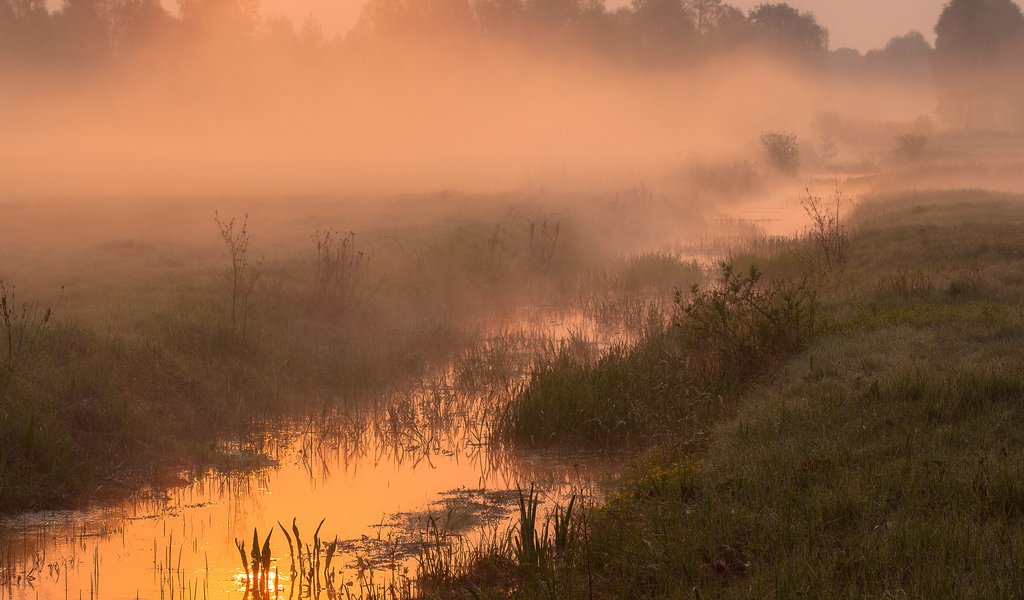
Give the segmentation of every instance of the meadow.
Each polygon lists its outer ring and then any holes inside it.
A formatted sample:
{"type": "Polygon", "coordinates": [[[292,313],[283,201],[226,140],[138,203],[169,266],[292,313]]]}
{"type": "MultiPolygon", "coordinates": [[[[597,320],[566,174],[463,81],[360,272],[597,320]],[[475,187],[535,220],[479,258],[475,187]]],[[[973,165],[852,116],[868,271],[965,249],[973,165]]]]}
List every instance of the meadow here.
{"type": "Polygon", "coordinates": [[[1024,254],[1024,197],[1012,194],[961,189],[886,193],[864,199],[847,219],[790,239],[757,244],[756,252],[738,251],[723,264],[719,284],[678,296],[673,322],[594,361],[552,360],[536,372],[509,417],[508,432],[518,439],[564,444],[634,442],[639,431],[651,439],[601,503],[577,510],[570,540],[549,534],[559,519],[521,519],[518,532],[534,530],[547,549],[543,560],[525,561],[514,545],[488,548],[469,567],[448,573],[436,589],[441,597],[718,597],[985,598],[1021,596],[1024,586],[1017,561],[1024,540],[1019,534],[1024,496],[1020,481],[1024,446],[1017,427],[1024,391],[1022,273],[1024,254]],[[823,240],[840,240],[841,255],[826,262],[823,240]]]}
{"type": "MultiPolygon", "coordinates": [[[[1021,444],[1012,428],[1024,385],[1021,357],[1024,207],[1017,189],[1016,141],[996,135],[982,140],[946,134],[929,160],[847,164],[843,177],[807,171],[799,179],[744,162],[684,164],[656,193],[645,182],[610,192],[521,191],[487,196],[450,192],[393,198],[209,199],[147,201],[9,202],[4,270],[0,431],[0,509],[9,514],[40,508],[91,506],[198,481],[207,473],[275,473],[274,432],[300,425],[304,462],[331,439],[342,455],[353,441],[378,436],[376,452],[450,452],[445,444],[486,447],[485,462],[543,453],[572,463],[586,452],[628,463],[598,494],[533,488],[544,470],[518,464],[519,493],[509,481],[513,527],[467,537],[449,521],[479,517],[431,512],[404,551],[416,559],[417,575],[360,588],[366,597],[836,597],[988,597],[1020,594],[1018,571],[1021,444]],[[570,315],[562,330],[526,325],[552,314],[570,315]]],[[[341,584],[353,555],[333,556],[326,532],[316,556],[324,578],[297,584],[326,594],[341,584]]],[[[271,565],[285,565],[281,539],[275,541],[271,565]]],[[[334,537],[335,551],[351,553],[351,542],[334,537]]]]}
{"type": "MultiPolygon", "coordinates": [[[[236,199],[121,201],[9,201],[4,251],[0,440],[0,511],[81,505],[98,497],[121,497],[180,468],[202,471],[208,466],[233,467],[215,449],[222,438],[274,429],[276,423],[364,403],[378,392],[399,387],[448,362],[479,341],[487,328],[524,306],[593,306],[611,319],[629,303],[620,299],[658,284],[667,291],[678,276],[700,277],[699,271],[643,248],[649,221],[632,202],[664,214],[673,204],[629,191],[590,195],[528,193],[471,197],[454,192],[390,199],[236,199]],[[617,227],[605,234],[599,222],[617,214],[617,227]],[[324,223],[344,223],[345,229],[325,228],[324,223]],[[608,299],[614,289],[619,304],[608,299]]],[[[700,228],[701,222],[677,218],[671,227],[700,228]]]]}

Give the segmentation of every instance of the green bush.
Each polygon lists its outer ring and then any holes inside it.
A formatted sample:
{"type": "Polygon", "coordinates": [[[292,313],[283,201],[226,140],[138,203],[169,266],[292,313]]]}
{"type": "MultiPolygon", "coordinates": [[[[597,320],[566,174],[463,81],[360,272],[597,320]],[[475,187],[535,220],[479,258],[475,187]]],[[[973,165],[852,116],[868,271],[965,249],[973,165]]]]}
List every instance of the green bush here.
{"type": "Polygon", "coordinates": [[[614,346],[598,360],[580,360],[564,351],[535,367],[529,385],[510,404],[501,429],[512,438],[536,443],[616,444],[647,443],[665,436],[676,435],[699,415],[704,417],[719,404],[711,400],[735,388],[805,347],[817,328],[817,298],[807,282],[767,281],[755,266],[745,275],[738,275],[730,263],[722,263],[720,281],[705,289],[694,286],[689,295],[676,292],[676,312],[671,325],[649,331],[635,344],[614,346]]]}
{"type": "Polygon", "coordinates": [[[675,326],[681,337],[681,347],[685,349],[685,369],[689,377],[705,389],[726,390],[805,347],[816,329],[817,317],[817,297],[805,279],[797,283],[778,281],[765,282],[763,273],[752,265],[746,275],[738,275],[731,263],[722,262],[719,284],[703,290],[694,285],[688,297],[678,291],[675,300],[678,310],[675,326]]]}

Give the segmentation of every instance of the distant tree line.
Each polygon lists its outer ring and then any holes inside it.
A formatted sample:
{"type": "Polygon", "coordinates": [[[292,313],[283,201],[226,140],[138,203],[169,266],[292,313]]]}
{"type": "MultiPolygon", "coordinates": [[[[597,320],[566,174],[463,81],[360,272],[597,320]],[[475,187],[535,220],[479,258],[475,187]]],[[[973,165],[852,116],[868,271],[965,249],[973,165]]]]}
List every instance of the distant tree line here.
{"type": "Polygon", "coordinates": [[[686,62],[714,53],[743,46],[757,46],[801,61],[819,62],[828,55],[829,34],[810,13],[800,11],[785,3],[765,3],[746,13],[720,0],[634,0],[631,6],[610,12],[601,0],[369,0],[356,35],[411,36],[464,33],[468,32],[528,43],[571,42],[614,56],[656,63],[686,62]]]}
{"type": "Polygon", "coordinates": [[[252,55],[298,57],[303,60],[340,53],[353,46],[428,44],[438,46],[486,40],[540,49],[574,47],[632,65],[673,66],[740,49],[760,49],[802,64],[832,69],[846,75],[879,77],[935,83],[941,96],[941,111],[950,121],[967,126],[1024,126],[1024,15],[1014,0],[952,0],[947,3],[935,28],[935,49],[920,32],[911,32],[865,54],[849,49],[829,50],[829,32],[810,14],[785,3],[765,3],[745,12],[720,0],[635,0],[627,7],[609,11],[602,0],[368,0],[354,31],[343,38],[325,36],[319,23],[311,16],[297,26],[285,17],[264,17],[258,0],[179,0],[178,14],[171,14],[156,0],[64,0],[62,6],[51,14],[43,0],[0,0],[0,65],[21,67],[102,65],[154,55],[188,55],[182,50],[195,45],[216,45],[231,57],[230,47],[252,55]]]}
{"type": "Polygon", "coordinates": [[[157,0],[65,0],[58,10],[49,13],[43,0],[0,0],[0,61],[8,63],[83,65],[128,59],[159,46],[164,50],[191,43],[258,45],[279,50],[303,48],[337,49],[351,43],[371,43],[399,38],[406,42],[427,39],[434,43],[479,38],[498,39],[515,43],[557,43],[578,44],[632,60],[669,64],[694,60],[709,54],[743,46],[761,47],[803,62],[820,63],[828,56],[829,35],[810,13],[799,11],[786,3],[766,3],[746,12],[718,0],[634,0],[632,6],[610,12],[601,0],[368,0],[355,30],[344,39],[328,39],[312,16],[297,27],[285,17],[263,17],[258,0],[179,0],[179,14],[168,13],[157,0]]]}
{"type": "Polygon", "coordinates": [[[1024,13],[1013,0],[954,0],[948,3],[937,24],[934,72],[941,100],[940,109],[950,121],[969,127],[1005,127],[1024,128],[1024,13]]]}

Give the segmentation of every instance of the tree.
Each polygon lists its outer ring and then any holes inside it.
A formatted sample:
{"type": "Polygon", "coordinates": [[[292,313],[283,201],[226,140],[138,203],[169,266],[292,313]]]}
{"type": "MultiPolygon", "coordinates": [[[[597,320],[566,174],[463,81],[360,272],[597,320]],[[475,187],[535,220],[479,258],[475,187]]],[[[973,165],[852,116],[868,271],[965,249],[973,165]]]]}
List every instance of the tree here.
{"type": "Polygon", "coordinates": [[[0,0],[0,62],[7,60],[22,60],[28,58],[36,59],[42,57],[48,41],[51,36],[52,23],[44,0],[0,0]]]}
{"type": "Polygon", "coordinates": [[[312,15],[308,15],[303,21],[300,27],[299,38],[302,45],[306,48],[311,50],[315,50],[323,46],[326,40],[322,25],[318,19],[312,15]]]}
{"type": "Polygon", "coordinates": [[[264,19],[261,34],[261,39],[276,51],[291,51],[298,47],[299,43],[299,37],[295,30],[293,22],[288,18],[282,15],[277,15],[264,19]]]}
{"type": "Polygon", "coordinates": [[[632,0],[632,34],[648,58],[680,58],[692,49],[698,36],[698,31],[693,12],[680,0],[632,0]]]}
{"type": "Polygon", "coordinates": [[[992,126],[1003,124],[1008,119],[1019,118],[1022,101],[1019,85],[1021,62],[1024,58],[1024,16],[1019,6],[1010,0],[952,0],[945,7],[936,26],[935,74],[941,97],[941,108],[946,117],[966,127],[981,125],[992,126]]]}
{"type": "Polygon", "coordinates": [[[684,4],[693,16],[697,32],[701,35],[706,35],[712,30],[716,28],[718,23],[732,7],[725,4],[720,0],[685,0],[684,4]]]}
{"type": "Polygon", "coordinates": [[[768,49],[805,61],[818,62],[827,57],[829,46],[829,32],[819,25],[812,13],[799,11],[786,3],[760,4],[749,13],[749,20],[756,40],[768,49]]]}
{"type": "Polygon", "coordinates": [[[573,24],[586,14],[596,11],[603,11],[603,3],[595,0],[525,0],[526,11],[530,19],[541,28],[563,27],[573,24]]]}
{"type": "Polygon", "coordinates": [[[514,35],[523,33],[526,9],[521,0],[477,0],[474,5],[480,24],[485,31],[504,35],[514,35]]]}
{"type": "Polygon", "coordinates": [[[93,63],[101,61],[113,55],[112,35],[109,17],[109,2],[105,0],[64,0],[63,5],[56,16],[61,45],[60,52],[67,60],[79,63],[93,63]]]}
{"type": "Polygon", "coordinates": [[[761,135],[761,143],[769,163],[780,172],[791,175],[796,173],[799,169],[801,164],[800,151],[796,134],[785,132],[769,132],[761,135]]]}
{"type": "Polygon", "coordinates": [[[936,36],[936,52],[941,63],[962,65],[981,66],[1004,57],[1007,51],[1019,42],[1024,29],[1024,15],[1019,7],[1011,0],[953,0],[946,5],[935,28],[936,36]]]}
{"type": "Polygon", "coordinates": [[[179,7],[183,23],[193,35],[210,39],[218,39],[222,41],[236,41],[240,39],[250,39],[255,36],[260,22],[260,0],[179,0],[179,7]]]}
{"type": "Polygon", "coordinates": [[[369,0],[363,7],[357,26],[358,32],[363,35],[384,38],[407,38],[411,36],[420,36],[433,37],[465,34],[473,31],[477,28],[474,10],[469,0],[369,0]]]}
{"type": "Polygon", "coordinates": [[[922,33],[914,30],[905,35],[892,38],[883,49],[869,51],[864,58],[866,66],[876,73],[905,79],[910,78],[919,80],[925,78],[929,73],[933,49],[922,33]]]}
{"type": "Polygon", "coordinates": [[[112,51],[117,56],[125,56],[133,54],[142,47],[159,39],[173,28],[173,19],[157,0],[110,0],[108,4],[108,17],[112,51]]]}
{"type": "Polygon", "coordinates": [[[684,0],[684,4],[692,15],[697,32],[700,36],[702,49],[706,52],[711,52],[727,47],[735,46],[744,41],[748,38],[748,27],[749,23],[743,11],[720,0],[684,0]]]}

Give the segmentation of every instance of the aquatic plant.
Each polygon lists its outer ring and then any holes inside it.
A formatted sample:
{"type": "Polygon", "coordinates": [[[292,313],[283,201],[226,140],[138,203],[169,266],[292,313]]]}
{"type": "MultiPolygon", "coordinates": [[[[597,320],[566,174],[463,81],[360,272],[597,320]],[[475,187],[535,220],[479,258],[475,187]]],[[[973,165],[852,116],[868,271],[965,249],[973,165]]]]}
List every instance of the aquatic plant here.
{"type": "Polygon", "coordinates": [[[519,521],[514,540],[517,560],[522,568],[537,568],[541,560],[542,541],[538,539],[536,526],[537,522],[537,510],[539,502],[539,495],[532,484],[528,493],[525,497],[521,488],[518,492],[519,521]]]}
{"type": "MultiPolygon", "coordinates": [[[[244,572],[246,576],[246,589],[257,598],[266,597],[269,592],[268,588],[271,584],[271,556],[270,540],[273,533],[273,528],[269,531],[261,547],[259,541],[258,530],[254,528],[250,552],[247,557],[245,542],[235,539],[235,544],[240,556],[244,572]]],[[[272,581],[276,582],[276,576],[272,581]]]]}

